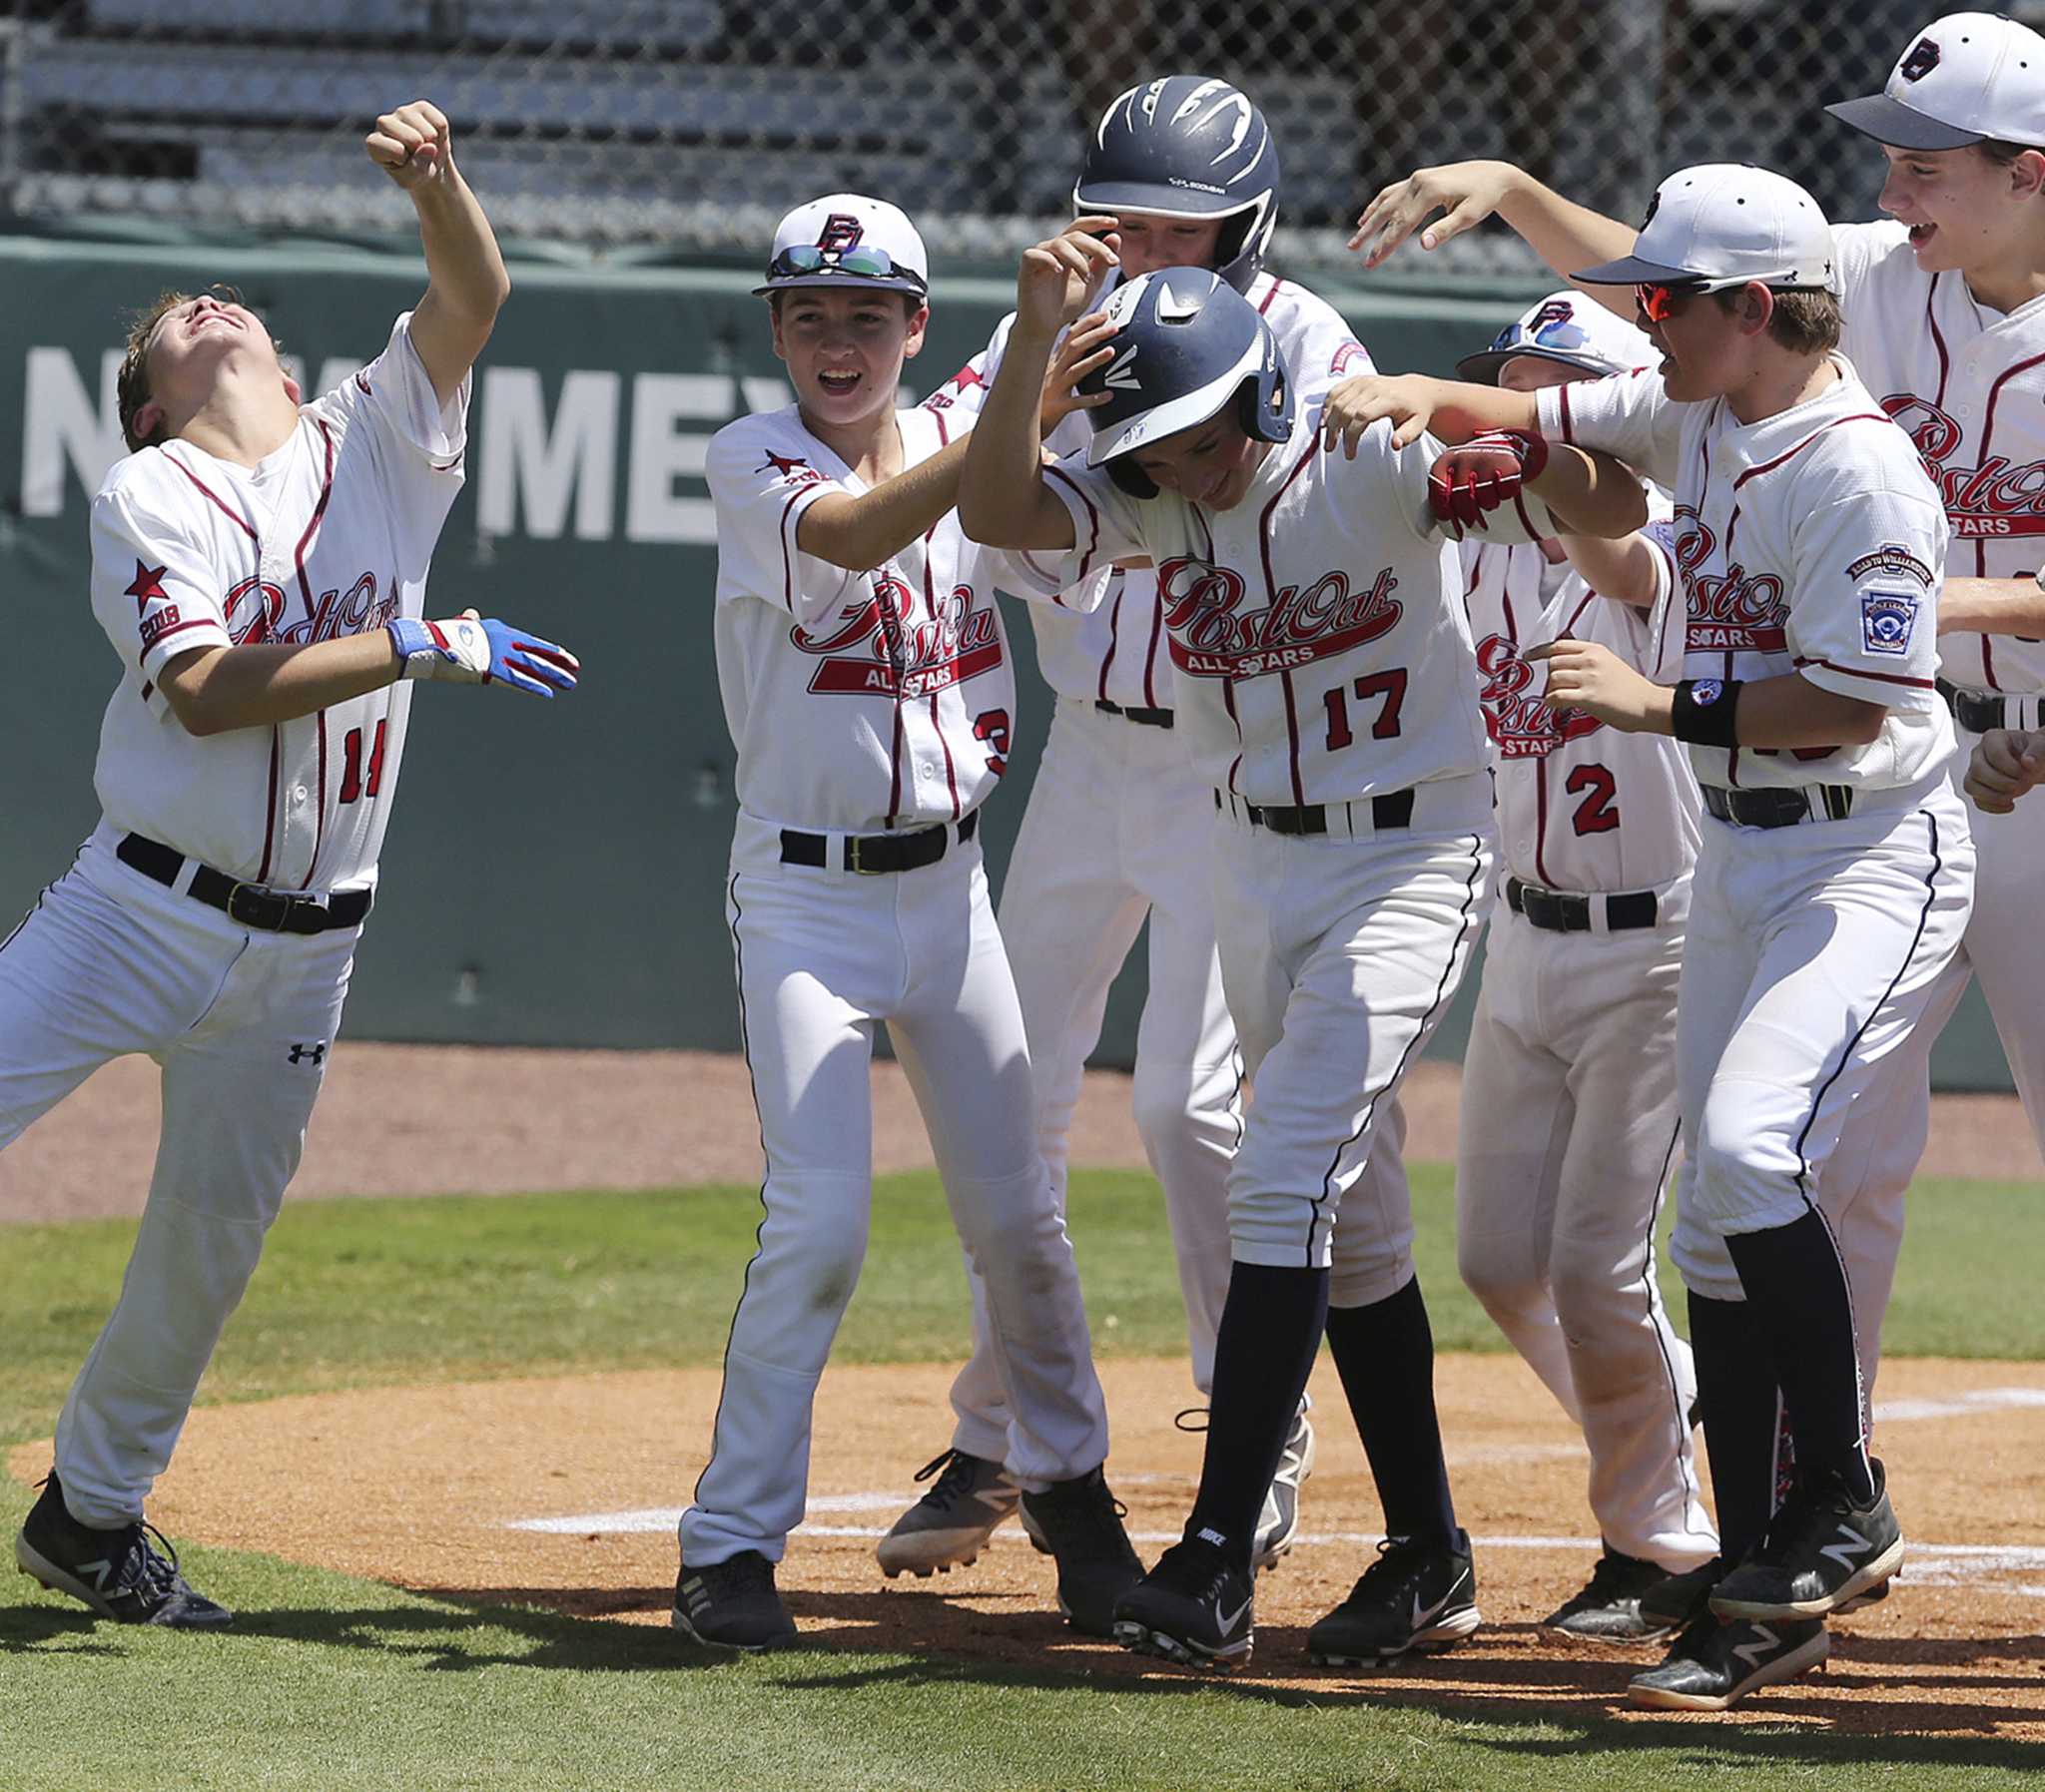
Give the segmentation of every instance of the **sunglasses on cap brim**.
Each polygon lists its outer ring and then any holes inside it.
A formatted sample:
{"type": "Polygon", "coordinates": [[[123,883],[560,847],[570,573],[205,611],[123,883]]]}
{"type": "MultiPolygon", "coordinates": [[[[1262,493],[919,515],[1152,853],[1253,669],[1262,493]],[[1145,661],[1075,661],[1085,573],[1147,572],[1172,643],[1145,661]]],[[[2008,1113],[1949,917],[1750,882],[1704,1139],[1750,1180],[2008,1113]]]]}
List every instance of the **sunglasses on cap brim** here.
{"type": "Polygon", "coordinates": [[[844,275],[861,279],[902,281],[920,292],[928,290],[923,275],[897,263],[886,251],[868,245],[839,250],[805,245],[792,247],[775,256],[767,270],[769,280],[793,279],[818,274],[844,275]]]}
{"type": "Polygon", "coordinates": [[[1550,319],[1531,330],[1518,321],[1506,325],[1491,342],[1488,352],[1499,353],[1534,350],[1545,350],[1563,352],[1587,349],[1591,343],[1589,333],[1579,324],[1566,317],[1550,319]]]}

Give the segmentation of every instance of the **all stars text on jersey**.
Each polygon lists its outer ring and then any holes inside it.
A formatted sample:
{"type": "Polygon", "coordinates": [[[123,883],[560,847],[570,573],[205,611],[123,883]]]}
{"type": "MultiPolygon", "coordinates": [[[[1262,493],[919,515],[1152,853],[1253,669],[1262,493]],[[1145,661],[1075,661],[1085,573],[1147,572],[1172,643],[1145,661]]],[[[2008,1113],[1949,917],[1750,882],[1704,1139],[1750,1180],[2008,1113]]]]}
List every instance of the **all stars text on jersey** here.
{"type": "Polygon", "coordinates": [[[1191,676],[1242,679],[1299,668],[1381,638],[1397,625],[1404,607],[1393,595],[1399,582],[1389,565],[1379,571],[1367,586],[1352,590],[1347,573],[1335,569],[1307,583],[1279,587],[1270,605],[1246,612],[1247,583],[1235,570],[1188,557],[1166,560],[1158,569],[1158,589],[1174,665],[1191,676]]]}
{"type": "Polygon", "coordinates": [[[908,583],[890,573],[875,574],[870,596],[841,610],[842,627],[821,639],[799,625],[790,631],[790,640],[799,650],[822,658],[807,688],[814,693],[925,698],[1002,666],[1003,643],[992,604],[983,604],[970,584],[957,584],[947,596],[930,598],[926,617],[913,621],[917,600],[908,583]]]}
{"type": "Polygon", "coordinates": [[[1880,400],[1884,410],[1908,432],[1939,492],[1955,538],[2045,535],[2045,460],[2017,464],[2004,455],[1990,454],[1976,467],[1946,464],[1965,436],[1961,424],[1931,401],[1906,393],[1893,393],[1880,400]]]}

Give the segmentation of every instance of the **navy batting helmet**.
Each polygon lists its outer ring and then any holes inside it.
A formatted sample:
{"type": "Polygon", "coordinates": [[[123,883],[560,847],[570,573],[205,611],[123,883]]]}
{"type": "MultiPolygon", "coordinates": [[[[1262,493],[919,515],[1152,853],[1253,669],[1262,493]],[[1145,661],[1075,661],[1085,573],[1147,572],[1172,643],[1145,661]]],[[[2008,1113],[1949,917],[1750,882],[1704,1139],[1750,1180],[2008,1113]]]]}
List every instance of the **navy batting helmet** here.
{"type": "Polygon", "coordinates": [[[1086,411],[1094,432],[1087,450],[1088,465],[1104,465],[1120,487],[1139,497],[1156,497],[1157,486],[1129,457],[1137,449],[1212,418],[1233,401],[1246,434],[1268,442],[1284,442],[1292,430],[1294,407],[1289,376],[1272,330],[1251,304],[1213,272],[1188,267],[1154,271],[1115,289],[1103,308],[1117,327],[1110,340],[1111,360],[1078,382],[1081,392],[1108,391],[1109,401],[1086,411]]]}
{"type": "Polygon", "coordinates": [[[1087,146],[1073,200],[1079,214],[1134,211],[1181,219],[1224,219],[1215,261],[1221,277],[1239,292],[1245,292],[1258,271],[1276,221],[1280,176],[1277,148],[1262,113],[1236,87],[1216,79],[1181,74],[1130,88],[1108,106],[1087,146]]]}

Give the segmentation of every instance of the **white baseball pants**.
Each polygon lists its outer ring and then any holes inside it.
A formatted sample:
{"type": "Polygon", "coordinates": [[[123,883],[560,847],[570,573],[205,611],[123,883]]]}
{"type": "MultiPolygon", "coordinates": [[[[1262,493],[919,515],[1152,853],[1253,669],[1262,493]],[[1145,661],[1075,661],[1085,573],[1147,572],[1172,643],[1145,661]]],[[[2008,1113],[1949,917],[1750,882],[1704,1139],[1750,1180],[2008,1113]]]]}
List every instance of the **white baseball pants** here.
{"type": "Polygon", "coordinates": [[[309,936],[250,931],[215,909],[142,877],[112,856],[116,837],[103,827],[0,949],[0,1149],[109,1059],[146,1052],[162,1067],[162,1135],[143,1219],[117,1303],[72,1389],[56,1427],[56,1466],[72,1517],[109,1529],[134,1521],[171,1457],[222,1329],[243,1296],[303,1152],[304,1136],[341,1018],[359,927],[309,936]]]}
{"type": "MultiPolygon", "coordinates": [[[[1214,840],[1212,791],[1194,779],[1178,736],[1062,698],[1057,706],[1003,892],[999,913],[1020,1000],[1034,1078],[1036,1138],[1061,1212],[1065,1195],[1069,1129],[1087,1057],[1097,1043],[1110,987],[1148,918],[1148,990],[1139,1025],[1132,1089],[1134,1117],[1150,1167],[1161,1186],[1185,1305],[1193,1382],[1202,1395],[1210,1389],[1214,1343],[1231,1266],[1225,1178],[1241,1128],[1240,1070],[1214,942],[1209,877],[1214,840]]],[[[994,1359],[983,1287],[973,1275],[975,1352],[953,1384],[956,1449],[1000,1461],[1010,1418],[994,1359]]]]}
{"type": "Polygon", "coordinates": [[[1582,1428],[1592,1460],[1588,1498],[1606,1542],[1622,1552],[1683,1572],[1715,1553],[1716,1538],[1701,1497],[1688,1413],[1697,1389],[1688,1346],[1672,1328],[1657,1285],[1653,1233],[1677,1146],[1676,992],[1684,945],[1682,925],[1577,934],[1543,929],[1498,903],[1464,1069],[1457,1178],[1457,1246],[1462,1277],[1508,1339],[1582,1428]]]}
{"type": "Polygon", "coordinates": [[[1480,775],[1418,786],[1411,827],[1373,831],[1368,800],[1349,806],[1342,833],[1281,837],[1225,812],[1217,824],[1214,896],[1223,978],[1255,1095],[1228,1180],[1234,1260],[1280,1267],[1330,1268],[1354,1298],[1376,1267],[1410,1260],[1411,1220],[1402,1177],[1372,1180],[1371,1191],[1397,1193],[1391,1208],[1344,1204],[1363,1178],[1382,1113],[1456,990],[1480,928],[1493,851],[1489,779],[1480,775]]]}
{"type": "Polygon", "coordinates": [[[873,877],[780,863],[780,830],[742,814],[734,843],[728,900],[746,1049],[767,1160],[759,1241],[732,1326],[710,1459],[679,1528],[685,1561],[700,1567],[752,1549],[778,1561],[805,1508],[813,1396],[865,1254],[871,1197],[871,1060],[875,1025],[883,1020],[920,1104],[961,1239],[987,1290],[995,1357],[1013,1418],[1001,1457],[1028,1489],[1082,1476],[1105,1460],[1108,1434],[1072,1254],[1033,1134],[1034,1099],[1022,1025],[977,843],[953,844],[939,863],[911,872],[873,877]]]}
{"type": "MultiPolygon", "coordinates": [[[[1824,1213],[1846,1261],[1857,1317],[1879,1321],[1900,1229],[1876,1211],[1868,1223],[1875,1248],[1854,1247],[1853,1209],[1874,1182],[1862,1129],[1896,1124],[1883,1110],[1922,1084],[1932,1036],[1924,1020],[1961,940],[1972,901],[1975,856],[1964,806],[1944,781],[1918,792],[1865,794],[1849,818],[1774,830],[1741,829],[1708,817],[1695,883],[1678,1008],[1678,1071],[1686,1149],[1672,1253],[1689,1287],[1712,1299],[1741,1298],[1722,1236],[1788,1225],[1814,1205],[1824,1213]],[[1879,1298],[1856,1278],[1855,1265],[1886,1255],[1879,1298]]],[[[1872,1371],[1863,1339],[1863,1376],[1872,1371]]]]}

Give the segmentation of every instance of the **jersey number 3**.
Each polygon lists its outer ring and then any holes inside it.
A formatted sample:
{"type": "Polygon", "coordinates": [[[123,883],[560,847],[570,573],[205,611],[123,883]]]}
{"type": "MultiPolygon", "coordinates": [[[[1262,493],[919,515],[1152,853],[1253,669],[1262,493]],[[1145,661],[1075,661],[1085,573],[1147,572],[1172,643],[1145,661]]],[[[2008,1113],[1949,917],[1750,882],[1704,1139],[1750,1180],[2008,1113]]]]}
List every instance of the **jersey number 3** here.
{"type": "Polygon", "coordinates": [[[1589,764],[1579,766],[1572,770],[1565,783],[1566,794],[1583,798],[1573,817],[1574,832],[1580,837],[1612,831],[1620,827],[1621,817],[1616,805],[1616,781],[1610,770],[1602,765],[1589,764]]]}
{"type": "MultiPolygon", "coordinates": [[[[1370,729],[1371,738],[1378,740],[1396,738],[1400,733],[1400,716],[1407,684],[1407,672],[1403,669],[1392,670],[1355,679],[1352,689],[1359,703],[1378,698],[1385,699],[1370,729]]],[[[1348,747],[1354,740],[1348,713],[1348,694],[1340,685],[1323,693],[1328,720],[1326,747],[1331,752],[1348,747]]]]}
{"type": "Polygon", "coordinates": [[[379,719],[376,724],[364,782],[362,758],[363,734],[359,728],[349,730],[343,740],[343,767],[338,802],[342,805],[352,804],[365,795],[373,800],[379,793],[385,743],[386,719],[379,719]]]}

